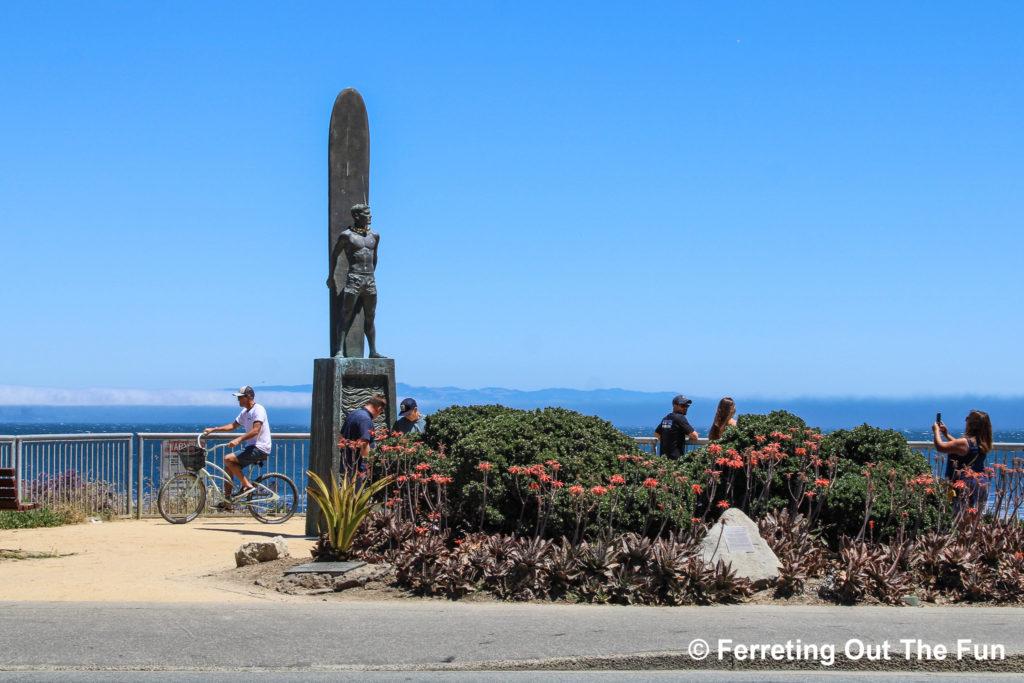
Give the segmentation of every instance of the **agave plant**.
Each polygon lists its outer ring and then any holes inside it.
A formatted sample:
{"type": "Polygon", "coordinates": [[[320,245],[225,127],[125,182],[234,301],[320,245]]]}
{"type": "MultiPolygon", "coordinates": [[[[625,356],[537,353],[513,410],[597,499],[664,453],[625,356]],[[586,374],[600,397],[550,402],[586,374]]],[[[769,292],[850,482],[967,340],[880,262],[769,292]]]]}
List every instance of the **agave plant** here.
{"type": "Polygon", "coordinates": [[[329,488],[315,472],[307,470],[307,474],[311,483],[307,488],[307,494],[316,501],[320,509],[319,527],[322,532],[326,532],[329,545],[335,557],[340,558],[347,557],[351,549],[352,543],[362,522],[373,509],[375,505],[373,497],[392,483],[393,475],[388,475],[369,484],[355,474],[344,476],[340,485],[333,471],[329,488]]]}
{"type": "Polygon", "coordinates": [[[719,559],[714,568],[712,579],[709,587],[709,591],[713,600],[719,603],[738,602],[747,597],[752,593],[751,585],[748,579],[737,576],[736,571],[732,569],[731,564],[719,559]]]}
{"type": "Polygon", "coordinates": [[[865,572],[870,581],[871,593],[881,601],[893,605],[901,604],[905,595],[910,591],[912,586],[909,575],[901,567],[902,559],[906,552],[906,545],[902,544],[894,547],[883,545],[874,546],[871,550],[871,556],[865,565],[865,572]]]}

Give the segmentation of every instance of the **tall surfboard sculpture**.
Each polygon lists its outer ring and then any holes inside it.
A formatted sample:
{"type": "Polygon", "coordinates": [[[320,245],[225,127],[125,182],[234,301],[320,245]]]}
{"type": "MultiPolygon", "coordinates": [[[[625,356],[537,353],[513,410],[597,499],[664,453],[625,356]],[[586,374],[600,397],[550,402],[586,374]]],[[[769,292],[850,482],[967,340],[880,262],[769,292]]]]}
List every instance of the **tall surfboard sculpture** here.
{"type": "MultiPolygon", "coordinates": [[[[309,452],[309,469],[326,481],[340,470],[341,454],[337,446],[339,434],[347,414],[365,404],[374,393],[384,396],[388,408],[376,420],[378,427],[389,427],[398,418],[394,360],[389,358],[365,358],[364,353],[364,313],[358,312],[346,338],[344,353],[341,348],[342,298],[338,293],[346,281],[350,265],[342,258],[335,268],[330,297],[330,357],[314,359],[309,452]]],[[[355,89],[347,88],[336,97],[330,120],[328,154],[329,202],[329,234],[328,255],[333,254],[339,235],[354,224],[350,210],[354,204],[368,203],[369,187],[369,137],[367,113],[362,97],[355,89]]],[[[306,535],[319,535],[319,510],[315,501],[308,500],[306,535]]]]}
{"type": "MultiPolygon", "coordinates": [[[[369,201],[369,138],[368,119],[363,99],[356,89],[346,88],[339,93],[333,106],[329,132],[329,233],[328,256],[332,255],[339,234],[353,225],[351,206],[369,201]]],[[[342,311],[342,298],[339,293],[347,278],[349,270],[343,254],[334,274],[334,282],[330,294],[330,344],[332,356],[343,355],[350,358],[364,358],[364,315],[358,302],[353,322],[346,340],[344,354],[340,354],[342,311]]]]}

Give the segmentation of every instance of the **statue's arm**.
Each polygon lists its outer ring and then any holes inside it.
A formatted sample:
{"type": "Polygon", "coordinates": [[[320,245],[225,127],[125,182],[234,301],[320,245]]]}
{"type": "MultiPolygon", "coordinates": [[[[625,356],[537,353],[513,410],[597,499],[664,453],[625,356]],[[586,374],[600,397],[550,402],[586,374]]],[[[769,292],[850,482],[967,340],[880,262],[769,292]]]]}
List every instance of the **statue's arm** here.
{"type": "MultiPolygon", "coordinates": [[[[335,276],[337,271],[339,259],[343,257],[345,253],[344,249],[345,241],[343,235],[339,235],[334,244],[330,257],[329,275],[326,283],[328,287],[334,287],[335,283],[335,276]]],[[[347,266],[347,258],[346,263],[342,267],[344,270],[347,266]]]]}
{"type": "Polygon", "coordinates": [[[373,252],[373,269],[375,272],[377,265],[378,255],[378,251],[380,240],[380,235],[378,234],[376,238],[374,247],[373,252]]]}

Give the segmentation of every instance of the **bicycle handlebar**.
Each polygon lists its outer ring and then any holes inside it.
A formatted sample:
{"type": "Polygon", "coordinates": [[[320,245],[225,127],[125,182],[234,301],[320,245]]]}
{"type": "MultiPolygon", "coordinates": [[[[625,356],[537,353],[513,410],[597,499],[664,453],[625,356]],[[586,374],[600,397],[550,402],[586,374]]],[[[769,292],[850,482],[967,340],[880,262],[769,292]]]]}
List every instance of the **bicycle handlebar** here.
{"type": "Polygon", "coordinates": [[[205,446],[204,439],[208,438],[208,435],[203,433],[199,433],[196,440],[198,446],[208,453],[213,451],[214,449],[227,446],[229,442],[220,443],[208,448],[205,446]]]}

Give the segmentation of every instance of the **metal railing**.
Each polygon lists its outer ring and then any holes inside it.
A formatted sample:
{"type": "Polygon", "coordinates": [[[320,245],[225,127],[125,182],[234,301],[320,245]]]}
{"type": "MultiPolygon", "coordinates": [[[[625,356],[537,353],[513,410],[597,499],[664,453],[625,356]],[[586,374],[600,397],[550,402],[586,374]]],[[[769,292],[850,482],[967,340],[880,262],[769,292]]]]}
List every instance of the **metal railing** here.
{"type": "MultiPolygon", "coordinates": [[[[652,455],[658,455],[660,450],[660,439],[657,437],[631,437],[641,450],[652,455]]],[[[688,439],[684,442],[683,451],[685,455],[685,452],[705,445],[709,442],[707,438],[699,438],[695,441],[688,439]]]]}
{"type": "MultiPolygon", "coordinates": [[[[1015,459],[1024,458],[1024,443],[1006,443],[998,442],[993,444],[992,450],[986,456],[986,466],[991,467],[997,464],[1002,464],[1009,468],[1015,467],[1015,459]]],[[[912,441],[908,443],[912,450],[922,453],[933,467],[934,474],[940,478],[944,476],[944,459],[939,458],[939,454],[931,441],[912,441]]]]}
{"type": "MultiPolygon", "coordinates": [[[[135,516],[139,517],[158,514],[156,497],[162,483],[171,477],[184,471],[179,462],[176,453],[179,448],[196,442],[196,435],[185,433],[138,433],[138,457],[135,516]]],[[[304,513],[306,508],[305,492],[307,480],[306,473],[309,460],[309,433],[274,433],[271,453],[260,473],[274,472],[286,475],[293,481],[300,492],[297,512],[304,513]]],[[[226,441],[238,437],[238,433],[216,433],[208,436],[212,440],[226,441]]]]}
{"type": "Polygon", "coordinates": [[[15,459],[16,441],[16,437],[11,435],[0,435],[0,468],[11,468],[16,466],[15,459]]]}
{"type": "MultiPolygon", "coordinates": [[[[61,434],[0,436],[0,467],[15,467],[18,472],[19,493],[22,500],[50,505],[64,504],[80,508],[86,513],[107,512],[122,516],[151,516],[157,514],[156,495],[162,482],[181,471],[176,452],[180,447],[195,442],[195,433],[169,433],[61,434]]],[[[281,433],[273,435],[274,448],[262,472],[278,472],[292,478],[301,494],[306,490],[309,455],[309,433],[281,433]]],[[[988,456],[987,465],[1003,464],[1012,469],[1024,460],[1024,443],[996,443],[988,456]]],[[[908,446],[926,457],[937,477],[944,477],[942,460],[930,441],[910,441],[908,446]]],[[[633,437],[634,442],[645,452],[655,456],[660,448],[657,437],[633,437]]],[[[702,438],[693,443],[687,442],[687,450],[708,444],[708,439],[702,438]]],[[[210,439],[229,440],[238,434],[211,434],[210,439]]],[[[306,508],[305,495],[300,495],[298,512],[304,513],[306,508]]]]}
{"type": "Polygon", "coordinates": [[[18,436],[14,438],[14,465],[18,473],[18,492],[21,499],[49,506],[68,506],[88,513],[103,513],[124,516],[130,514],[132,503],[133,434],[127,433],[109,433],[105,434],[55,434],[18,436]]]}

